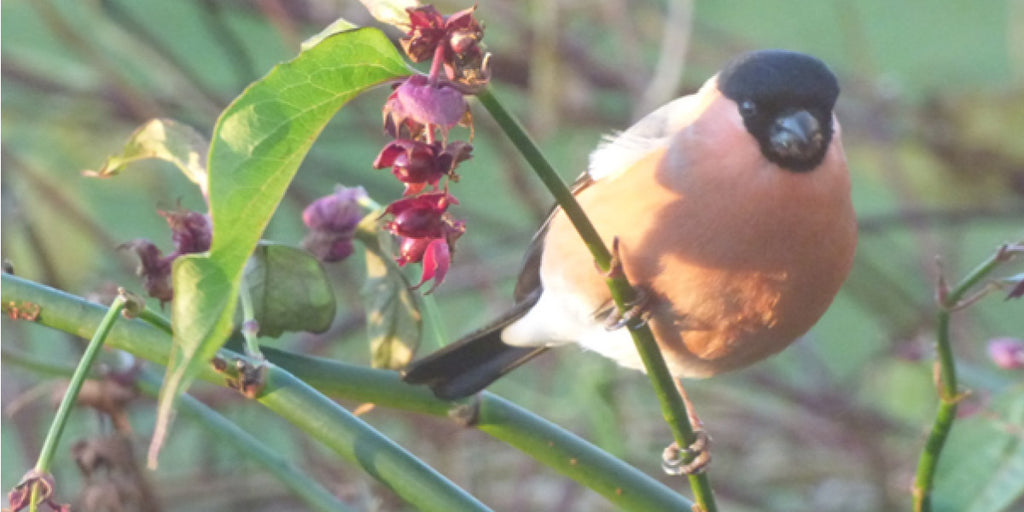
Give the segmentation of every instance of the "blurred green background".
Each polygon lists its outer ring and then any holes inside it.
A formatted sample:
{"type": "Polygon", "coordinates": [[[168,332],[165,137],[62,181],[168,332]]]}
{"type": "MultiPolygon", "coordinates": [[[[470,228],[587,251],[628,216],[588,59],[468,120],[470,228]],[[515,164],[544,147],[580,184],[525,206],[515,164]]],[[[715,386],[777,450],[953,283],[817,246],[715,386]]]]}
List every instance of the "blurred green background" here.
{"type": "MultiPolygon", "coordinates": [[[[772,46],[809,52],[830,63],[843,84],[839,107],[862,232],[855,269],[829,313],[807,337],[782,354],[747,370],[687,385],[715,441],[712,479],[723,510],[850,511],[907,510],[914,467],[938,400],[933,383],[934,287],[940,271],[955,281],[1002,243],[1024,238],[1024,2],[834,1],[811,2],[545,1],[482,0],[479,5],[500,96],[517,112],[567,179],[581,172],[600,134],[623,128],[654,106],[695,89],[724,62],[741,51],[772,46]]],[[[209,135],[219,111],[248,84],[298,52],[299,43],[340,16],[362,25],[376,24],[355,0],[5,0],[2,4],[2,253],[19,275],[84,296],[101,296],[116,284],[141,292],[131,256],[116,247],[134,238],[148,238],[170,251],[169,231],[156,209],[206,209],[197,190],[168,164],[143,162],[111,181],[84,178],[80,171],[98,168],[140,124],[154,117],[174,117],[209,135]]],[[[939,510],[1020,510],[1024,505],[1024,373],[997,369],[985,354],[987,339],[1024,335],[1023,305],[995,294],[953,317],[954,346],[968,395],[940,466],[936,504],[939,510]]],[[[454,212],[469,223],[447,282],[435,294],[452,337],[477,327],[508,306],[521,252],[547,209],[549,198],[480,108],[476,108],[476,149],[453,190],[462,203],[454,212]]],[[[568,347],[550,354],[497,383],[491,389],[564,426],[681,490],[684,482],[659,476],[660,451],[671,437],[644,376],[568,347]]],[[[482,434],[445,421],[376,408],[363,417],[497,510],[611,510],[602,498],[482,434]]],[[[178,420],[158,471],[145,474],[166,510],[302,510],[282,486],[184,418],[178,420]]],[[[330,192],[336,184],[362,185],[381,203],[399,196],[402,185],[369,165],[384,142],[378,111],[388,91],[378,90],[347,106],[317,141],[268,231],[267,239],[297,244],[305,233],[299,215],[307,201],[330,192]]],[[[222,389],[197,384],[193,392],[283,454],[359,510],[403,510],[407,507],[380,486],[267,412],[222,389]]],[[[3,367],[2,486],[9,490],[33,463],[52,415],[52,380],[6,361],[3,367]]],[[[359,254],[330,269],[340,295],[338,317],[327,335],[290,335],[276,345],[362,364],[369,360],[359,294],[363,265],[359,254]]],[[[70,364],[76,362],[83,345],[58,333],[4,319],[2,348],[70,364]]],[[[67,448],[61,448],[56,465],[61,500],[74,501],[84,484],[67,448]]],[[[61,446],[109,432],[110,425],[93,412],[78,410],[61,446]]],[[[153,402],[140,398],[130,409],[139,454],[153,427],[153,402]]],[[[439,1],[441,12],[454,12],[467,4],[439,1]]],[[[1019,262],[1000,273],[1022,272],[1019,262]]]]}

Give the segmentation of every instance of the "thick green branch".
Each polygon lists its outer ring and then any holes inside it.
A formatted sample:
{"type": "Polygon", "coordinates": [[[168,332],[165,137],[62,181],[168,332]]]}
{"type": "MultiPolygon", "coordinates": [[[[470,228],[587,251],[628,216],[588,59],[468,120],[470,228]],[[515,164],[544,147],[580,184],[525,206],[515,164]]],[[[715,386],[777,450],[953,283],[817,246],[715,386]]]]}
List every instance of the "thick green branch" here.
{"type": "MultiPolygon", "coordinates": [[[[481,394],[480,429],[509,444],[596,491],[622,510],[646,511],[653,510],[687,510],[693,505],[690,501],[660,483],[587,442],[529,412],[488,393],[481,394]]],[[[285,352],[264,347],[263,352],[270,362],[289,371],[308,385],[335,398],[374,403],[384,406],[443,417],[448,414],[451,403],[436,399],[427,388],[404,384],[395,372],[378,370],[285,352]]],[[[38,323],[74,334],[87,336],[98,323],[104,312],[102,307],[61,291],[5,274],[2,278],[0,302],[5,306],[31,303],[41,306],[38,323]]],[[[171,347],[171,337],[160,328],[140,320],[119,321],[108,337],[107,345],[161,364],[166,363],[171,347]]],[[[272,378],[270,385],[284,384],[292,393],[309,395],[310,391],[301,386],[272,378]]],[[[223,377],[207,367],[198,377],[223,386],[223,377]]],[[[272,407],[287,407],[287,400],[268,397],[260,399],[271,408],[267,400],[276,400],[272,407]]],[[[225,350],[222,355],[233,357],[225,350]]]]}
{"type": "MultiPolygon", "coordinates": [[[[393,490],[402,498],[422,510],[489,510],[487,507],[355,416],[284,370],[268,363],[266,384],[258,401],[325,444],[393,490]]],[[[1,301],[6,313],[12,305],[34,304],[40,308],[36,322],[80,336],[97,328],[104,308],[79,298],[4,273],[2,277],[1,301]]],[[[128,351],[140,357],[165,364],[171,351],[171,338],[161,329],[138,319],[120,321],[111,329],[107,339],[108,346],[128,351]]],[[[223,385],[225,379],[208,364],[200,372],[201,378],[223,385]]],[[[220,356],[233,359],[242,357],[225,349],[220,356]]]]}
{"type": "MultiPolygon", "coordinates": [[[[612,272],[612,257],[597,231],[584,212],[569,189],[520,124],[501,104],[490,89],[485,89],[478,93],[477,97],[510,139],[554,196],[557,203],[578,232],[601,270],[610,273],[606,281],[616,306],[620,312],[625,312],[638,295],[621,272],[612,272]]],[[[661,407],[663,416],[670,429],[677,444],[682,447],[690,446],[697,438],[687,415],[685,407],[650,329],[637,319],[629,324],[630,332],[653,386],[661,407]]],[[[690,484],[697,502],[705,511],[710,512],[717,510],[708,478],[705,474],[689,475],[690,484]]]]}

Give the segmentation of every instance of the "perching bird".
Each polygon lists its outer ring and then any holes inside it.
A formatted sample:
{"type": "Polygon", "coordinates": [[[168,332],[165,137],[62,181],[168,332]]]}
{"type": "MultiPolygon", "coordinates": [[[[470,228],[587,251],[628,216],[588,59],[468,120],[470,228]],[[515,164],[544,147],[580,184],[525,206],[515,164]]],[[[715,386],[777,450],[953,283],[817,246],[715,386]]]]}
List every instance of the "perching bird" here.
{"type": "MultiPolygon", "coordinates": [[[[606,139],[591,155],[589,168],[575,188],[576,197],[606,243],[618,237],[621,262],[629,282],[646,293],[645,314],[673,377],[701,378],[740,368],[779,352],[810,329],[826,311],[851,268],[857,237],[847,166],[833,109],[840,89],[833,73],[819,59],[791,51],[770,50],[749,53],[736,58],[695,93],[664,105],[622,133],[606,139]]],[[[529,247],[515,291],[515,305],[497,321],[408,366],[404,381],[429,385],[440,399],[467,397],[552,346],[576,342],[629,368],[644,369],[627,329],[608,330],[606,318],[614,310],[604,277],[564,214],[556,208],[529,247]]]]}

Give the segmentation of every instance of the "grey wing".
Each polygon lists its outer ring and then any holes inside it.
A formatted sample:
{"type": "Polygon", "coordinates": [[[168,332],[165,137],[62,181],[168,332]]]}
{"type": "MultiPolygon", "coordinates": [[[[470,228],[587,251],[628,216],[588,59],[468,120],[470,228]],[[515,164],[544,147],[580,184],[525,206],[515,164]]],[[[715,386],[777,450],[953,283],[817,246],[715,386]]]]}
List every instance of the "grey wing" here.
{"type": "MultiPolygon", "coordinates": [[[[676,99],[650,113],[626,130],[615,135],[606,136],[590,156],[588,171],[580,176],[571,187],[573,194],[579,194],[595,181],[609,177],[627,169],[655,149],[668,145],[672,136],[688,118],[686,114],[694,108],[696,98],[692,95],[676,99]]],[[[532,240],[525,255],[514,293],[516,303],[537,297],[542,289],[539,272],[544,239],[551,220],[558,210],[555,205],[532,240]]]]}
{"type": "Polygon", "coordinates": [[[668,145],[672,137],[689,119],[696,102],[695,97],[691,95],[679,98],[668,103],[650,113],[622,132],[605,136],[597,148],[590,155],[588,172],[593,180],[600,180],[626,170],[652,151],[668,145]]]}
{"type": "MultiPolygon", "coordinates": [[[[556,204],[550,210],[544,222],[532,238],[524,256],[521,268],[514,291],[514,300],[516,304],[529,300],[535,300],[543,289],[540,276],[540,267],[546,233],[552,219],[560,209],[556,204]]],[[[584,173],[577,178],[571,187],[572,192],[575,196],[594,182],[588,173],[584,173]]]]}

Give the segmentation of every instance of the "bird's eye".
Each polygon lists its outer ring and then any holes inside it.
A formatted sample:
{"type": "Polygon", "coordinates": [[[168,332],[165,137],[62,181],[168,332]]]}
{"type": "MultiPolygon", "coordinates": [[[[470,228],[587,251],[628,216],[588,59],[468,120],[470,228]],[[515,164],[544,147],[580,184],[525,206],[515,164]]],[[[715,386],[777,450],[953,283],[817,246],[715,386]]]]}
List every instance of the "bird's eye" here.
{"type": "Polygon", "coordinates": [[[757,113],[757,108],[755,104],[752,100],[745,100],[740,103],[739,107],[739,111],[744,118],[751,117],[757,113]]]}

